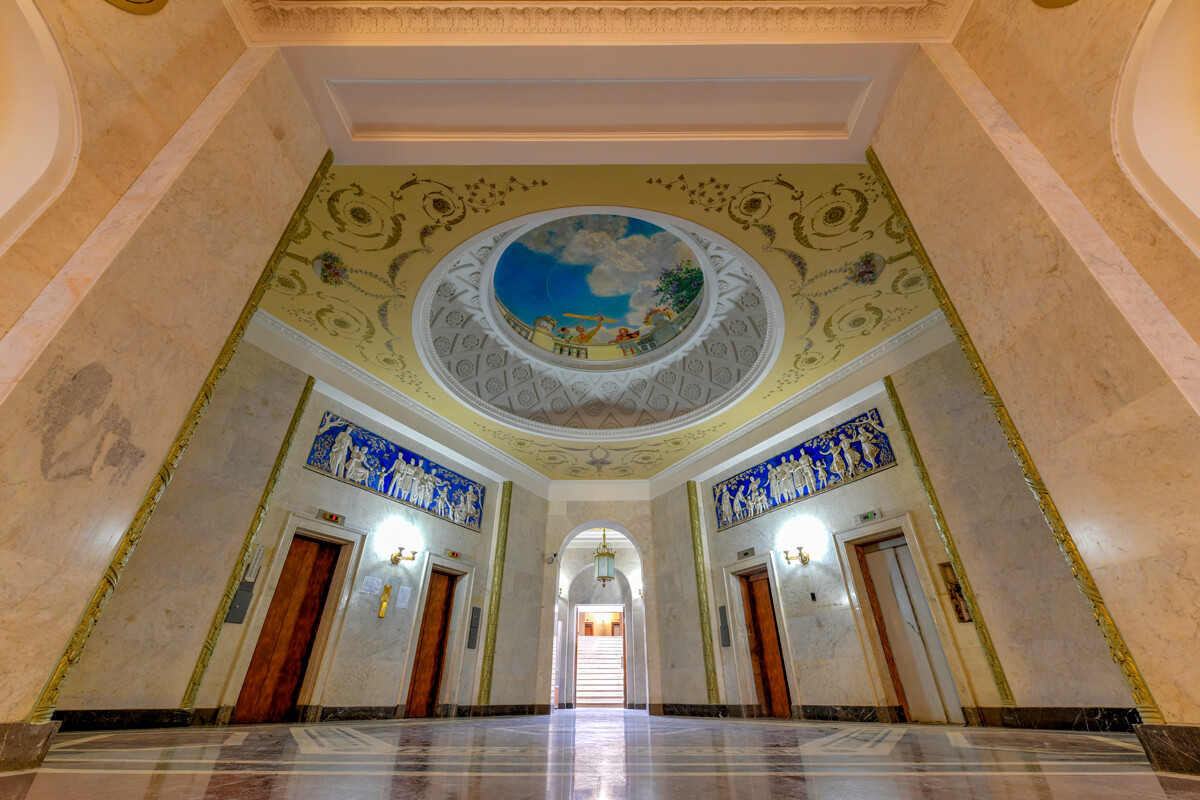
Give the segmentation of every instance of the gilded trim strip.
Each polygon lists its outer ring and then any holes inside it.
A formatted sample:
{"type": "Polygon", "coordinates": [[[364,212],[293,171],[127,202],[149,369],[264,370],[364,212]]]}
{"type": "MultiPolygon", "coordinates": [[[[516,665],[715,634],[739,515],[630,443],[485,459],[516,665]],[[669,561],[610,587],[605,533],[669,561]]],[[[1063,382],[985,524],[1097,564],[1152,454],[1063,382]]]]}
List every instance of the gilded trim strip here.
{"type": "Polygon", "coordinates": [[[1003,706],[1016,706],[1015,699],[966,573],[927,469],[910,428],[909,423],[891,377],[887,376],[884,380],[885,387],[914,463],[914,467],[920,481],[940,535],[946,553],[961,587],[965,601],[972,616],[973,623],[1003,706]]]}
{"type": "Polygon", "coordinates": [[[274,274],[275,269],[300,221],[324,179],[333,158],[332,151],[327,151],[244,307],[225,342],[147,492],[142,503],[122,538],[58,663],[26,720],[30,722],[50,722],[65,681],[81,657],[83,649],[93,630],[148,522],[190,442],[201,417],[209,405],[215,385],[224,373],[274,274]]]}
{"type": "Polygon", "coordinates": [[[866,156],[895,212],[903,223],[915,255],[928,277],[931,287],[964,354],[974,373],[1031,490],[1035,497],[1055,540],[1067,561],[1077,586],[1090,604],[1093,616],[1104,636],[1114,661],[1121,669],[1143,721],[1147,723],[1162,723],[1163,716],[1118,629],[1056,506],[1016,428],[965,327],[932,264],[896,193],[872,148],[868,148],[866,156]]]}
{"type": "Polygon", "coordinates": [[[147,15],[154,14],[163,9],[170,0],[107,0],[111,5],[128,12],[141,15],[147,15]]]}
{"type": "Polygon", "coordinates": [[[478,705],[489,705],[490,701],[503,578],[513,483],[509,480],[502,483],[497,528],[497,543],[492,565],[492,580],[489,595],[486,635],[481,672],[478,705]]]}
{"type": "Polygon", "coordinates": [[[215,613],[180,706],[187,710],[193,709],[202,680],[210,662],[225,619],[250,559],[263,521],[274,492],[276,484],[290,450],[301,419],[307,407],[314,384],[313,376],[308,376],[263,491],[255,513],[243,542],[220,603],[215,613]]]}
{"type": "Polygon", "coordinates": [[[698,601],[708,704],[719,704],[719,691],[715,664],[710,603],[707,588],[707,579],[701,525],[698,485],[695,481],[687,481],[687,490],[690,525],[698,601]]]}

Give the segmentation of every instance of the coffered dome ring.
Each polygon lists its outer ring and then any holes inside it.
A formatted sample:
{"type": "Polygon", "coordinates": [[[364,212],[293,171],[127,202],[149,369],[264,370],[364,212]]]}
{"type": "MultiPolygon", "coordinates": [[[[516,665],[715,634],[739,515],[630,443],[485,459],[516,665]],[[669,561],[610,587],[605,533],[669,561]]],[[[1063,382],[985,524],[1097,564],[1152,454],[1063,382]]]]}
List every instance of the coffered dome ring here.
{"type": "Polygon", "coordinates": [[[418,353],[438,384],[473,410],[518,431],[572,441],[619,441],[664,435],[703,421],[727,409],[759,384],[778,355],[783,329],[783,305],[775,288],[760,266],[733,242],[690,221],[642,209],[606,206],[580,206],[541,212],[500,223],[456,247],[434,268],[417,293],[412,330],[418,353]],[[495,303],[490,279],[505,247],[531,228],[556,219],[584,215],[626,215],[663,228],[685,242],[704,272],[705,292],[692,323],[653,359],[596,371],[564,359],[553,362],[514,332],[495,303]]]}

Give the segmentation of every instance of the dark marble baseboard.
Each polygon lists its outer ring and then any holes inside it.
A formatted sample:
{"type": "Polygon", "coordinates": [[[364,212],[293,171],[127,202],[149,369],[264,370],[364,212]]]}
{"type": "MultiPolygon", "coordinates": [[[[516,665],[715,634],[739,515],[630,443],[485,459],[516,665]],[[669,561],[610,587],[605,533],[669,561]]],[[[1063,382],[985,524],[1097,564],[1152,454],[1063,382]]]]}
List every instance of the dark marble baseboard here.
{"type": "Polygon", "coordinates": [[[851,705],[806,705],[801,705],[799,718],[812,721],[849,722],[905,722],[902,709],[898,707],[882,707],[851,705]]]}
{"type": "Polygon", "coordinates": [[[1100,707],[982,707],[973,709],[962,709],[969,723],[990,727],[1005,727],[1039,729],[1102,732],[1133,732],[1135,726],[1142,722],[1137,709],[1100,707]]]}
{"type": "Polygon", "coordinates": [[[399,716],[400,709],[394,705],[388,706],[370,706],[320,707],[319,714],[319,721],[355,721],[395,719],[399,716]]]}
{"type": "Polygon", "coordinates": [[[70,710],[58,709],[52,718],[62,722],[61,731],[102,730],[118,730],[192,726],[195,716],[195,711],[182,709],[104,709],[70,710]]]}
{"type": "Polygon", "coordinates": [[[551,713],[551,708],[549,704],[500,704],[502,705],[464,706],[458,706],[454,716],[463,717],[519,716],[542,715],[547,715],[551,713]]]}
{"type": "Polygon", "coordinates": [[[59,720],[46,723],[21,722],[0,723],[0,772],[12,771],[35,768],[41,764],[60,725],[59,720]]]}
{"type": "Polygon", "coordinates": [[[664,703],[659,706],[661,715],[715,718],[728,718],[730,715],[729,706],[716,704],[694,704],[664,703]]]}
{"type": "Polygon", "coordinates": [[[729,718],[763,718],[761,706],[757,704],[751,704],[743,705],[737,704],[727,705],[729,718]]]}
{"type": "Polygon", "coordinates": [[[1200,725],[1174,724],[1137,724],[1134,729],[1154,769],[1158,771],[1195,775],[1200,775],[1200,725]]]}

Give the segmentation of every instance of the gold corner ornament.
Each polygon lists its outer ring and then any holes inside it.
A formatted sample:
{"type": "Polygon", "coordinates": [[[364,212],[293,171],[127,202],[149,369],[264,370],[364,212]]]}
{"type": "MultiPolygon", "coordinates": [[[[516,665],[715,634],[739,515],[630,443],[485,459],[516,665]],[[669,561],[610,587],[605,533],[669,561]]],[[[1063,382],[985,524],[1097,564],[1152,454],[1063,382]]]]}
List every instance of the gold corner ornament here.
{"type": "Polygon", "coordinates": [[[699,611],[708,704],[719,704],[719,691],[715,664],[710,605],[707,587],[707,581],[700,515],[700,509],[697,481],[688,481],[686,485],[687,490],[690,525],[699,611]]]}
{"type": "Polygon", "coordinates": [[[154,14],[162,10],[170,0],[107,0],[111,5],[128,12],[140,15],[149,15],[154,14]]]}
{"type": "Polygon", "coordinates": [[[181,702],[181,709],[193,710],[200,686],[215,649],[223,625],[243,576],[251,559],[258,535],[274,492],[278,479],[290,450],[303,415],[307,407],[314,385],[314,377],[308,376],[260,498],[259,502],[229,578],[221,600],[215,612],[199,656],[181,702]]]}
{"type": "Polygon", "coordinates": [[[1060,550],[1066,559],[1077,587],[1088,601],[1094,618],[1108,645],[1111,657],[1121,670],[1143,723],[1163,724],[1163,715],[1118,628],[1040,474],[950,298],[872,147],[866,150],[866,157],[896,215],[902,222],[915,256],[928,277],[931,288],[999,424],[1006,441],[1014,455],[1060,550]]]}
{"type": "Polygon", "coordinates": [[[508,532],[512,490],[513,484],[511,480],[502,483],[497,526],[497,538],[492,565],[484,649],[481,670],[478,704],[482,706],[489,704],[494,666],[496,644],[508,532]]]}
{"type": "Polygon", "coordinates": [[[919,450],[891,376],[884,377],[884,385],[904,438],[914,462],[914,468],[920,481],[944,548],[960,586],[977,634],[999,694],[1002,706],[1015,706],[1016,702],[993,641],[988,630],[935,491],[927,468],[919,450]]]}
{"type": "Polygon", "coordinates": [[[55,710],[65,681],[78,662],[105,606],[110,598],[162,495],[172,478],[201,418],[211,402],[214,388],[225,372],[274,275],[276,267],[307,208],[324,180],[333,158],[332,151],[327,151],[291,218],[273,253],[226,340],[133,519],[122,538],[53,672],[26,720],[33,723],[49,722],[55,710]]]}

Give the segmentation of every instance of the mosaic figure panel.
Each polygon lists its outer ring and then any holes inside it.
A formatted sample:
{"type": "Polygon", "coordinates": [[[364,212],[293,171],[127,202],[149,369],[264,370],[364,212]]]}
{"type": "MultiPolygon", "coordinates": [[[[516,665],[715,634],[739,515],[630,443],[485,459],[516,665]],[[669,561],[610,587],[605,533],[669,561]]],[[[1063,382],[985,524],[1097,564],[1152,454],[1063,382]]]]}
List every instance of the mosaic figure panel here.
{"type": "Polygon", "coordinates": [[[856,417],[804,442],[793,448],[714,485],[713,496],[719,530],[894,466],[897,462],[877,409],[872,409],[856,417]]]}
{"type": "Polygon", "coordinates": [[[356,485],[408,506],[416,508],[472,530],[480,531],[484,490],[482,485],[327,411],[322,419],[305,467],[342,481],[356,485]]]}

